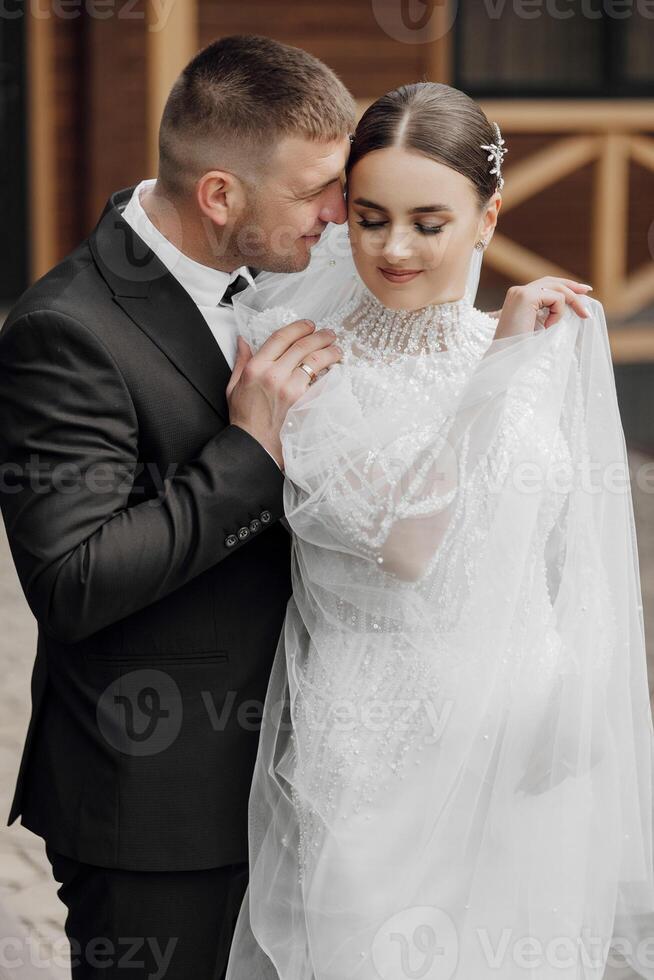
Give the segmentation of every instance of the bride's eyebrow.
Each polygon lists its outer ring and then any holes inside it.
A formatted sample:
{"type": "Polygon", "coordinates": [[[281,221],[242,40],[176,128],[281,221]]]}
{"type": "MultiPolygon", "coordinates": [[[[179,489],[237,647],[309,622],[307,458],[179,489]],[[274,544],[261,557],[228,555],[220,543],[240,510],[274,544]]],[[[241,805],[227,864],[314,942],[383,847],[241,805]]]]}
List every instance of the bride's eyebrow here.
{"type": "Polygon", "coordinates": [[[373,210],[387,212],[387,209],[382,206],[371,201],[363,198],[356,198],[353,203],[360,206],[369,208],[373,210]]]}
{"type": "Polygon", "coordinates": [[[414,208],[410,211],[411,214],[422,213],[428,213],[444,211],[453,211],[453,208],[446,204],[432,204],[434,205],[422,206],[414,208]]]}
{"type": "MultiPolygon", "coordinates": [[[[410,210],[409,214],[430,213],[444,211],[450,211],[454,210],[449,205],[441,203],[416,207],[410,210]]],[[[386,208],[376,203],[364,198],[356,198],[353,203],[360,206],[383,212],[388,213],[386,208]]]]}

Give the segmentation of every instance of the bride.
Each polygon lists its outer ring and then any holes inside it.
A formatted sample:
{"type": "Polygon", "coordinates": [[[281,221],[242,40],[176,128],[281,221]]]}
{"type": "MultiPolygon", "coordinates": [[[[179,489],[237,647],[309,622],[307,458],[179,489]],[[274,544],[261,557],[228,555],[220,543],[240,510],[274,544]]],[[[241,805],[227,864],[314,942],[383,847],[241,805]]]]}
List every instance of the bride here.
{"type": "Polygon", "coordinates": [[[603,310],[578,283],[547,279],[509,294],[499,322],[473,307],[483,249],[493,232],[501,202],[503,140],[474,101],[448,86],[422,82],[389,93],[369,108],[357,128],[348,167],[348,228],[335,227],[314,250],[308,270],[293,276],[263,275],[234,301],[244,337],[255,350],[283,323],[306,317],[335,329],[344,359],[316,380],[288,413],[282,430],[286,517],[293,536],[293,591],[270,679],[250,800],[250,883],[237,923],[226,980],[485,980],[589,980],[627,962],[639,977],[654,978],[654,884],[652,849],[652,722],[646,674],[643,619],[628,471],[603,310]]]}

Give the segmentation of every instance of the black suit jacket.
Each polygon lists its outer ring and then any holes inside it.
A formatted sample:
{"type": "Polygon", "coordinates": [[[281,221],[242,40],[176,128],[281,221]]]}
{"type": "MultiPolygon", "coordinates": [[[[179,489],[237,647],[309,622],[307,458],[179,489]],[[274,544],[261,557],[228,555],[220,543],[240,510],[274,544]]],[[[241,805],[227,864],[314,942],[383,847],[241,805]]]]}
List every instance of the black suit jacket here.
{"type": "Polygon", "coordinates": [[[38,646],[32,681],[33,709],[9,823],[18,818],[60,853],[93,864],[147,870],[200,869],[247,859],[247,803],[269,673],[290,592],[290,538],[281,523],[283,475],[262,446],[242,429],[230,424],[225,390],[231,371],[200,312],[186,292],[120,216],[133,187],[113,195],[91,237],[22,296],[0,331],[0,504],[19,579],[38,626],[38,646]]]}

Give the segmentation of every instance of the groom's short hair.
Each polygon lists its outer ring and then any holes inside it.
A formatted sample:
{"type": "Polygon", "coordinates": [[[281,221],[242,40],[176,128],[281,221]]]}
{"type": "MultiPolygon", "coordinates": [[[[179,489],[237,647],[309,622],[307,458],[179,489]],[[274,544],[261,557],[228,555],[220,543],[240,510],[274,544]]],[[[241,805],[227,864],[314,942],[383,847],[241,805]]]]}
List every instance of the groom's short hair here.
{"type": "Polygon", "coordinates": [[[338,139],[353,131],[356,121],[356,104],[351,94],[333,71],[321,61],[304,50],[258,35],[234,35],[216,41],[200,51],[184,69],[172,88],[163,112],[159,134],[159,180],[166,191],[174,195],[189,191],[202,173],[241,161],[248,171],[256,173],[270,156],[281,137],[290,135],[323,141],[338,139]]]}

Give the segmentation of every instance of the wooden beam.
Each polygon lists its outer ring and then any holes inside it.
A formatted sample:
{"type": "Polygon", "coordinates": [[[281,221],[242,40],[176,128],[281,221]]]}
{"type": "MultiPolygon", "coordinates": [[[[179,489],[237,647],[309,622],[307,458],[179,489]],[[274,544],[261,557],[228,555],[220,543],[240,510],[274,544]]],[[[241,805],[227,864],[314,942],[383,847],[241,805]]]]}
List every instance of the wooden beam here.
{"type": "Polygon", "coordinates": [[[171,87],[181,71],[198,49],[198,0],[164,0],[163,4],[149,4],[148,43],[148,154],[150,175],[155,176],[158,168],[158,131],[162,112],[171,87]]]}
{"type": "Polygon", "coordinates": [[[614,302],[613,312],[618,315],[627,316],[634,314],[654,300],[654,265],[646,263],[630,275],[621,285],[619,293],[614,302]]]}
{"type": "Polygon", "coordinates": [[[635,326],[613,328],[609,328],[609,337],[613,362],[618,363],[631,363],[654,362],[654,331],[649,323],[635,326]]]}
{"type": "Polygon", "coordinates": [[[28,96],[28,145],[29,175],[28,179],[30,210],[30,252],[29,257],[30,277],[32,281],[38,278],[54,265],[57,259],[57,242],[55,218],[55,193],[56,183],[55,160],[55,131],[54,80],[53,20],[51,16],[29,16],[27,20],[28,96]]]}
{"type": "Polygon", "coordinates": [[[643,137],[632,137],[629,142],[629,147],[632,158],[642,166],[650,170],[654,171],[654,140],[643,137]]]}
{"type": "Polygon", "coordinates": [[[527,282],[545,276],[552,276],[576,279],[575,274],[570,272],[499,233],[495,232],[486,253],[484,260],[487,264],[509,278],[510,282],[527,282]]]}
{"type": "Polygon", "coordinates": [[[505,172],[506,184],[502,194],[502,211],[505,212],[516,206],[585,165],[597,156],[602,143],[598,138],[588,137],[572,137],[563,139],[547,145],[512,167],[507,167],[505,172]]]}
{"type": "Polygon", "coordinates": [[[654,129],[654,99],[634,100],[526,100],[482,100],[480,104],[489,118],[498,122],[502,128],[506,127],[507,131],[545,133],[550,132],[603,133],[609,130],[620,132],[644,132],[654,129]]]}

